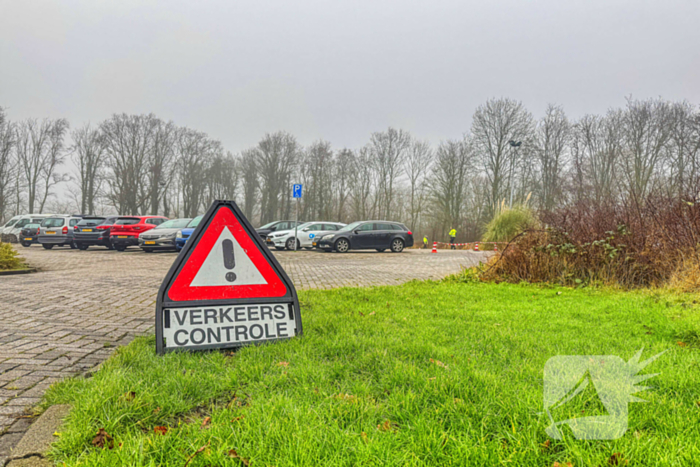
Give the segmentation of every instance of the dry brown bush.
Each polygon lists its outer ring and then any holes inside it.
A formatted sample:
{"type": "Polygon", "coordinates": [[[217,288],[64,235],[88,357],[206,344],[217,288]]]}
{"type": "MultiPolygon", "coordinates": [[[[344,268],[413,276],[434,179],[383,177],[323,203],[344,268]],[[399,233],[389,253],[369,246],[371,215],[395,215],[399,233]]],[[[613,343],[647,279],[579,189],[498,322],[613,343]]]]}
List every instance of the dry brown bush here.
{"type": "Polygon", "coordinates": [[[544,213],[540,216],[547,229],[522,232],[498,257],[493,258],[482,274],[484,280],[518,282],[546,282],[567,285],[598,283],[621,286],[625,288],[671,285],[688,290],[700,281],[697,268],[700,263],[700,203],[655,195],[649,197],[642,203],[629,202],[616,204],[598,205],[582,203],[553,212],[544,213]]]}

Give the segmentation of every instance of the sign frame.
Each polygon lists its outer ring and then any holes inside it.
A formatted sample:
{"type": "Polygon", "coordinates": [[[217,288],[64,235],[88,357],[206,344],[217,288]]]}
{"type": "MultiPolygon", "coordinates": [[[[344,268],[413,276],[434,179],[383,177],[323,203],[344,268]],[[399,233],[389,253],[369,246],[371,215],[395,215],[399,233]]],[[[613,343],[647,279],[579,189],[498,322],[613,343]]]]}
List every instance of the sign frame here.
{"type": "Polygon", "coordinates": [[[178,351],[225,349],[237,348],[250,345],[287,340],[292,337],[264,339],[241,343],[214,344],[208,345],[190,345],[173,348],[165,348],[163,332],[163,311],[173,308],[196,308],[210,306],[233,306],[263,304],[285,304],[289,306],[289,312],[293,314],[296,330],[294,337],[299,337],[303,335],[303,330],[298,298],[296,290],[292,282],[273,254],[265,244],[234,201],[222,200],[215,200],[204,215],[200,222],[171,266],[160,287],[157,295],[155,320],[156,332],[156,351],[159,356],[169,352],[178,351]],[[232,299],[179,301],[172,300],[167,294],[178,274],[199,243],[204,233],[220,208],[229,208],[242,227],[245,232],[251,239],[286,287],[287,293],[281,297],[240,298],[232,299]]]}

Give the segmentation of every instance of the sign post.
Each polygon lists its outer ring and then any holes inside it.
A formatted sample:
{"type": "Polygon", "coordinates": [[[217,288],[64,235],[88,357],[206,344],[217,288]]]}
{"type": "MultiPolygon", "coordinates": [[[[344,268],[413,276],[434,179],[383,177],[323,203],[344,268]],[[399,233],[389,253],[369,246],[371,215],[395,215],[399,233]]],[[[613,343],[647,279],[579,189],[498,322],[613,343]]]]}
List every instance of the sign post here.
{"type": "Polygon", "coordinates": [[[298,214],[299,202],[302,196],[302,184],[293,184],[293,196],[296,200],[295,220],[294,239],[294,251],[298,250],[297,249],[297,234],[298,218],[298,214]]]}
{"type": "Polygon", "coordinates": [[[156,349],[158,354],[179,350],[201,350],[237,347],[255,343],[283,340],[302,334],[302,325],[297,295],[293,284],[274,256],[264,244],[235,202],[216,200],[208,210],[171,267],[159,289],[156,306],[156,349]]]}

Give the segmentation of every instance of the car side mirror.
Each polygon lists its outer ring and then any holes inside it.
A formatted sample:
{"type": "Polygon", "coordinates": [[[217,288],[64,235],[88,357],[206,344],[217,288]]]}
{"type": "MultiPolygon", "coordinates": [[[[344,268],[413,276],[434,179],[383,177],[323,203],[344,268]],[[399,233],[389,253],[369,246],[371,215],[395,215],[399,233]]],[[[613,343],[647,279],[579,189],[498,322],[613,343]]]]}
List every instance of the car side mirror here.
{"type": "Polygon", "coordinates": [[[302,229],[302,232],[306,232],[309,231],[309,228],[306,228],[302,229]]]}
{"type": "Polygon", "coordinates": [[[354,234],[356,235],[359,234],[359,230],[354,230],[353,233],[354,234]]]}

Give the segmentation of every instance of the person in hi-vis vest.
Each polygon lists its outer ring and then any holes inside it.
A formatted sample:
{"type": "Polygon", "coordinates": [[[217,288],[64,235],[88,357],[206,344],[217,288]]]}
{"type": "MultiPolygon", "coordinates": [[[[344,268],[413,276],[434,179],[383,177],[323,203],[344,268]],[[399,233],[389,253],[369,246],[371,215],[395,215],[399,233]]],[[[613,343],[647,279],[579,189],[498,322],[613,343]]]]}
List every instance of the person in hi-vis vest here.
{"type": "Polygon", "coordinates": [[[449,234],[448,234],[450,238],[451,249],[456,249],[455,245],[456,235],[456,231],[453,227],[449,232],[449,234]]]}
{"type": "Polygon", "coordinates": [[[423,239],[423,247],[424,249],[428,248],[428,240],[427,236],[424,236],[423,239]]]}

